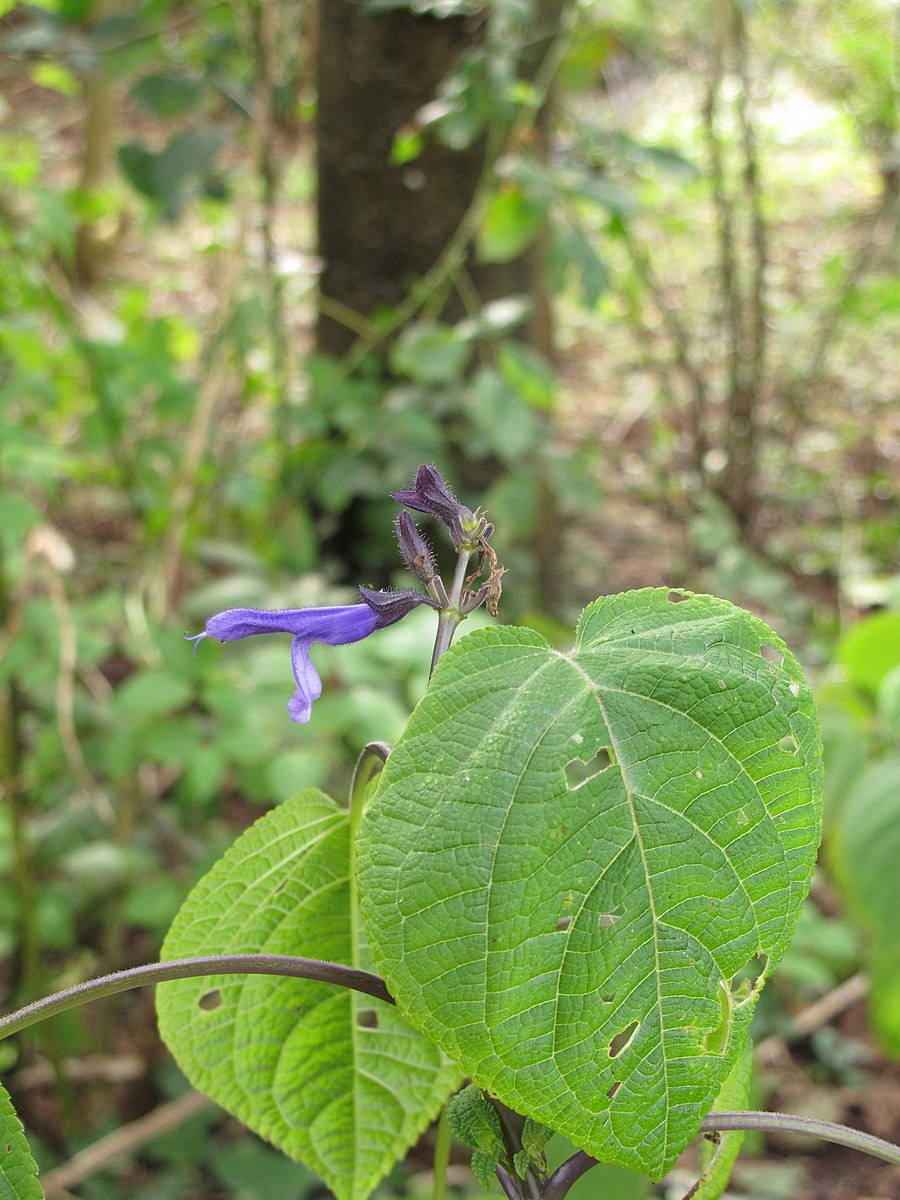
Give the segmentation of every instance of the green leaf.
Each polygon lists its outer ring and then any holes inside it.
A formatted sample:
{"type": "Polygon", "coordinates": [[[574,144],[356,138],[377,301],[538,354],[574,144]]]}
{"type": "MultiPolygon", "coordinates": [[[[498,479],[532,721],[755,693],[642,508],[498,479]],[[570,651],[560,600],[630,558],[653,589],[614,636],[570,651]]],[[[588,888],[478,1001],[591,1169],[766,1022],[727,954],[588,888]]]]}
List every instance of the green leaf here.
{"type": "Polygon", "coordinates": [[[32,1156],[21,1124],[6,1090],[0,1084],[0,1145],[4,1151],[0,1156],[0,1200],[43,1200],[43,1192],[37,1178],[37,1166],[32,1156]]]}
{"type": "Polygon", "coordinates": [[[896,666],[900,665],[900,612],[881,612],[869,616],[853,627],[841,641],[836,650],[836,660],[843,665],[851,682],[875,695],[883,679],[896,666]]]}
{"type": "Polygon", "coordinates": [[[497,1111],[484,1094],[475,1084],[470,1084],[452,1097],[447,1106],[446,1114],[450,1131],[454,1139],[464,1145],[474,1149],[481,1149],[499,1156],[503,1151],[503,1131],[497,1111]]]}
{"type": "Polygon", "coordinates": [[[118,716],[131,720],[148,721],[182,708],[191,697],[191,687],[180,677],[167,670],[153,670],[136,674],[127,680],[114,694],[113,704],[118,716]]]}
{"type": "Polygon", "coordinates": [[[154,152],[141,142],[127,142],[118,148],[117,155],[119,165],[129,182],[140,192],[160,205],[166,219],[175,220],[180,216],[189,197],[191,188],[198,190],[200,181],[207,175],[224,141],[221,131],[190,128],[172,136],[162,151],[154,152]]]}
{"type": "Polygon", "coordinates": [[[469,449],[497,455],[504,462],[519,460],[542,441],[545,434],[544,425],[531,407],[523,402],[519,394],[491,367],[483,367],[475,375],[468,391],[468,414],[473,428],[469,449]]]}
{"type": "Polygon", "coordinates": [[[741,1050],[759,988],[788,943],[813,868],[821,815],[821,750],[812,699],[802,672],[781,641],[761,621],[724,601],[656,588],[598,600],[581,616],[575,649],[565,656],[531,630],[500,628],[470,634],[445,656],[388,762],[360,828],[359,865],[362,909],[374,957],[402,1011],[451,1055],[477,1084],[513,1108],[557,1130],[596,1157],[661,1177],[690,1140],[741,1050]],[[758,975],[757,987],[744,996],[732,982],[748,966],[758,975]]]}
{"type": "Polygon", "coordinates": [[[391,352],[391,367],[393,371],[426,385],[440,384],[450,382],[459,376],[468,362],[473,349],[454,327],[423,321],[406,327],[391,352]]]}
{"type": "Polygon", "coordinates": [[[525,191],[517,184],[505,181],[489,200],[478,235],[478,254],[484,262],[505,262],[517,257],[532,243],[542,226],[547,209],[546,203],[526,195],[525,191]]]}
{"type": "MultiPolygon", "coordinates": [[[[166,983],[157,990],[161,1034],[191,1082],[251,1128],[296,1160],[317,1172],[340,1200],[363,1200],[417,1139],[459,1081],[458,1071],[390,1005],[333,985],[265,976],[220,976],[166,983]]],[[[163,947],[163,958],[244,951],[300,955],[369,967],[368,951],[360,934],[353,946],[349,875],[349,821],[347,812],[312,788],[286,802],[255,823],[194,889],[176,919],[163,947]]]]}
{"type": "Polygon", "coordinates": [[[148,111],[161,118],[170,118],[180,116],[194,108],[203,94],[204,86],[202,80],[168,72],[157,72],[145,76],[134,84],[130,91],[131,99],[148,111]]]}
{"type": "MultiPolygon", "coordinates": [[[[744,1141],[745,1131],[728,1131],[716,1134],[714,1140],[704,1140],[701,1146],[700,1159],[702,1170],[696,1189],[691,1195],[691,1200],[719,1200],[728,1185],[732,1168],[744,1141]]],[[[743,1049],[725,1080],[713,1105],[713,1111],[745,1111],[748,1105],[753,1066],[752,1044],[748,1038],[744,1043],[743,1049]]]]}
{"type": "Polygon", "coordinates": [[[540,410],[549,411],[554,407],[556,391],[556,377],[545,359],[530,347],[513,342],[506,342],[499,350],[497,364],[503,378],[527,404],[540,410]]]}
{"type": "Polygon", "coordinates": [[[900,945],[896,936],[897,915],[900,910],[900,806],[898,802],[898,782],[900,778],[900,755],[890,755],[869,766],[856,780],[830,827],[826,842],[827,862],[851,917],[863,932],[871,988],[869,1006],[873,1028],[886,1051],[900,1058],[900,945]]]}
{"type": "Polygon", "coordinates": [[[499,1163],[499,1155],[476,1149],[472,1154],[470,1166],[473,1174],[485,1192],[491,1191],[496,1181],[496,1170],[499,1163]]]}

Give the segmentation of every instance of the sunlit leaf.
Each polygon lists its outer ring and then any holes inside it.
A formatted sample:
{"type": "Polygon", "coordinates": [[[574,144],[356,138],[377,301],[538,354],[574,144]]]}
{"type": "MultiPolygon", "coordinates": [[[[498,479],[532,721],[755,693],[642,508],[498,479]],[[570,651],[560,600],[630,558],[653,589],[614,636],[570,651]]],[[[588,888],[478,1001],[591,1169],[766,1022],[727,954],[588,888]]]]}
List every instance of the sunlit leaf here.
{"type": "Polygon", "coordinates": [[[741,1051],[757,993],[734,978],[748,969],[762,982],[788,943],[813,867],[820,823],[821,749],[809,687],[783,643],[761,621],[722,600],[649,589],[596,601],[582,615],[574,651],[563,655],[529,630],[504,628],[470,634],[445,656],[388,763],[360,829],[359,864],[363,911],[375,959],[404,1013],[449,1053],[476,1082],[515,1109],[554,1128],[597,1157],[661,1177],[690,1139],[741,1051]]]}
{"type": "MultiPolygon", "coordinates": [[[[161,1034],[191,1082],[259,1134],[321,1176],[340,1200],[363,1200],[422,1133],[459,1081],[459,1073],[431,1042],[413,1030],[393,1006],[333,985],[278,977],[228,975],[166,983],[157,990],[161,1034]]],[[[368,967],[368,951],[352,915],[349,881],[349,820],[347,812],[317,790],[307,790],[267,814],[247,831],[190,894],[164,943],[163,958],[242,951],[300,955],[368,967]]]]}

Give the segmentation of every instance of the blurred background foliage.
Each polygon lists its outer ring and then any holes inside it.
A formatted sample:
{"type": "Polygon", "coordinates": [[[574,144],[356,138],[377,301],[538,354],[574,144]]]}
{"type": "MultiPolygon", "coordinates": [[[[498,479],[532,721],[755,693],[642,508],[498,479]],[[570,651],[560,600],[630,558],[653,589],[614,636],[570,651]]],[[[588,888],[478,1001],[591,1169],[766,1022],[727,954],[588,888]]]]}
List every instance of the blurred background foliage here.
{"type": "MultiPolygon", "coordinates": [[[[467,503],[488,506],[508,576],[502,619],[528,621],[562,644],[581,605],[601,593],[662,582],[717,592],[760,613],[789,639],[817,684],[828,762],[825,853],[796,941],[759,1010],[759,1101],[847,1121],[900,1141],[900,856],[900,426],[897,402],[900,15],[891,0],[689,0],[674,6],[647,0],[320,0],[136,0],[0,0],[0,983],[6,1008],[90,975],[150,960],[188,889],[260,810],[311,784],[342,791],[364,742],[396,738],[426,681],[433,617],[421,612],[364,644],[315,652],[326,686],[311,727],[289,723],[286,647],[263,640],[191,656],[180,635],[223,607],[346,603],[360,581],[380,588],[399,581],[389,497],[423,461],[437,464],[467,503]]],[[[299,1198],[322,1189],[311,1177],[190,1098],[155,1038],[149,996],[129,995],[55,1020],[0,1048],[2,1066],[55,1196],[299,1198]],[[73,1153],[153,1112],[160,1123],[108,1148],[80,1174],[73,1153]]],[[[733,1188],[742,1197],[891,1196],[897,1177],[800,1143],[771,1143],[739,1166],[733,1188]]],[[[383,1185],[386,1196],[426,1191],[427,1145],[383,1185]]],[[[650,1194],[644,1182],[613,1172],[601,1184],[610,1200],[650,1194]]],[[[681,1195],[690,1171],[656,1190],[681,1195]]],[[[472,1190],[461,1164],[450,1182],[472,1190]]]]}

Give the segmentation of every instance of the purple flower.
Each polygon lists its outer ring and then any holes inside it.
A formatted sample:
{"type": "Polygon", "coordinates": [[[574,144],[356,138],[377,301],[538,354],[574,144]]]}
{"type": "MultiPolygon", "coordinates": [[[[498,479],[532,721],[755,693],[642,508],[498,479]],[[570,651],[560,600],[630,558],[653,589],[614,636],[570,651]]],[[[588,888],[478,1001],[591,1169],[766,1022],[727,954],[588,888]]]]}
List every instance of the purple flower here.
{"type": "MultiPolygon", "coordinates": [[[[493,526],[488,523],[480,511],[474,512],[466,506],[457,501],[450,487],[435,468],[424,465],[419,467],[411,488],[390,494],[393,499],[408,508],[438,517],[447,527],[454,545],[459,548],[463,543],[474,549],[476,544],[486,541],[493,533],[493,526]]],[[[403,533],[400,529],[401,547],[403,551],[403,533]]]]}
{"type": "Polygon", "coordinates": [[[293,671],[297,687],[288,709],[292,720],[301,724],[309,721],[313,702],[321,695],[321,680],[309,657],[311,646],[317,642],[333,645],[349,644],[360,640],[400,619],[421,603],[433,603],[419,592],[378,593],[360,589],[365,603],[355,605],[270,611],[247,608],[230,609],[215,615],[209,619],[203,632],[189,639],[195,642],[195,654],[200,641],[208,637],[224,643],[264,633],[288,633],[292,635],[291,655],[293,671]]]}
{"type": "Polygon", "coordinates": [[[452,529],[461,516],[465,515],[471,518],[473,514],[470,510],[458,502],[449,486],[435,468],[427,466],[420,466],[417,471],[412,488],[391,494],[393,499],[406,507],[436,516],[452,529]]]}

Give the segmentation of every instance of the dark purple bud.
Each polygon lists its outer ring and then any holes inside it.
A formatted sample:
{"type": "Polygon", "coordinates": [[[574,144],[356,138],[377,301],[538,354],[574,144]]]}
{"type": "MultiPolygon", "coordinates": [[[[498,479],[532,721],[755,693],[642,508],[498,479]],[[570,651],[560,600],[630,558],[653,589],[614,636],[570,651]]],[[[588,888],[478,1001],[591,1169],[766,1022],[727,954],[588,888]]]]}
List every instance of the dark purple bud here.
{"type": "Polygon", "coordinates": [[[359,590],[363,602],[375,613],[375,628],[380,629],[390,625],[406,616],[413,609],[423,603],[435,609],[439,607],[436,601],[414,589],[400,590],[377,591],[361,586],[359,590]]]}
{"type": "Polygon", "coordinates": [[[412,489],[391,494],[395,500],[409,508],[436,516],[449,528],[455,544],[462,540],[463,521],[472,521],[474,514],[468,508],[457,501],[449,486],[435,468],[423,465],[417,471],[412,489]]]}
{"type": "Polygon", "coordinates": [[[430,548],[407,512],[402,512],[396,518],[395,527],[402,558],[408,570],[423,583],[428,585],[436,574],[435,562],[430,548]]]}

